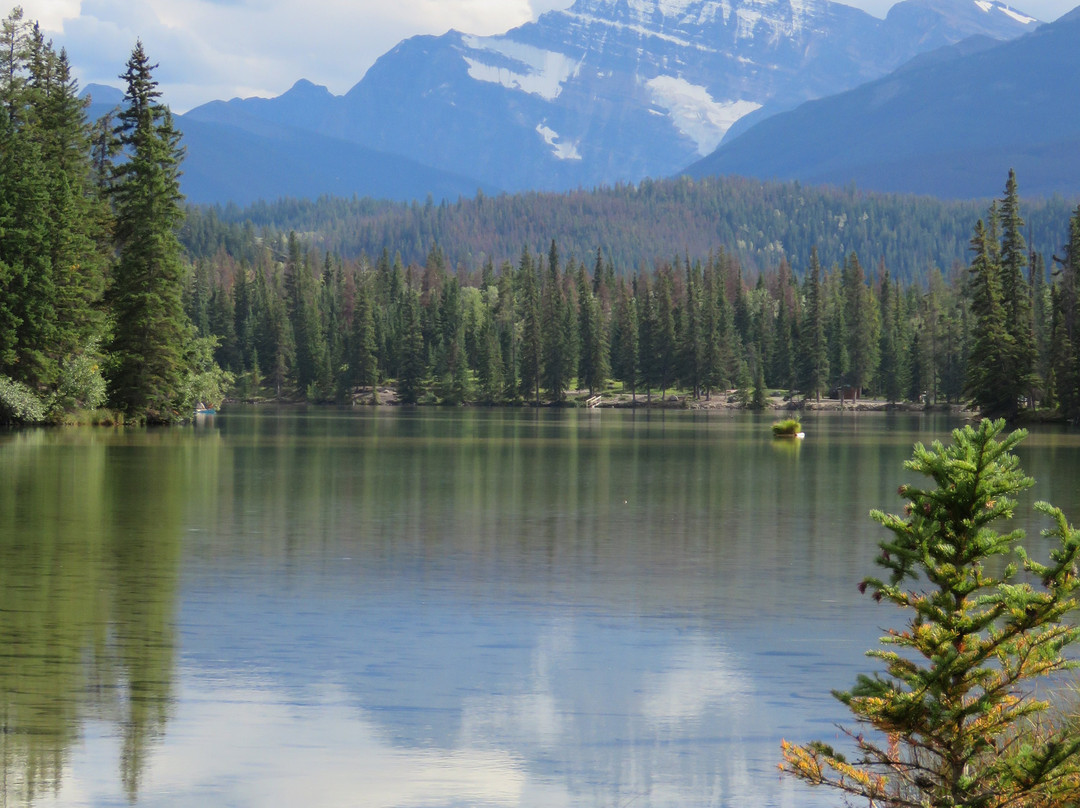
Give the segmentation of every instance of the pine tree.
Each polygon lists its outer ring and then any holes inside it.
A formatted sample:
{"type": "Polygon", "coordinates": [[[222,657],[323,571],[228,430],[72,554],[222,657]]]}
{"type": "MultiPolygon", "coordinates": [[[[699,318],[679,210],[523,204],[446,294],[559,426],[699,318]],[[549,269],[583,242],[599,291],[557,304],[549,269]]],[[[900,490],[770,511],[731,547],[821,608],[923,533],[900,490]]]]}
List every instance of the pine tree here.
{"type": "Polygon", "coordinates": [[[519,361],[519,374],[522,396],[527,399],[532,398],[537,407],[540,403],[540,389],[544,355],[544,345],[539,286],[530,252],[526,248],[522,254],[519,269],[519,286],[518,303],[520,308],[521,334],[519,361]]]}
{"type": "Polygon", "coordinates": [[[517,396],[517,380],[518,336],[513,276],[513,267],[508,261],[502,265],[498,281],[498,299],[495,314],[495,326],[502,366],[501,371],[503,389],[501,394],[495,397],[513,401],[517,396]]]}
{"type": "Polygon", "coordinates": [[[378,378],[377,350],[374,309],[370,284],[362,277],[357,284],[354,302],[353,318],[349,348],[349,368],[352,384],[359,387],[371,387],[373,401],[376,396],[376,386],[378,378]]]}
{"type": "Polygon", "coordinates": [[[852,252],[846,261],[842,280],[846,313],[848,348],[850,360],[850,382],[857,398],[863,388],[868,385],[876,373],[879,360],[879,323],[871,289],[866,283],[865,276],[856,254],[852,252]]]}
{"type": "Polygon", "coordinates": [[[477,378],[480,396],[487,403],[494,404],[502,398],[504,392],[503,363],[498,335],[493,317],[490,313],[484,319],[480,326],[478,338],[478,357],[477,378]]]}
{"type": "Polygon", "coordinates": [[[821,281],[821,269],[816,247],[811,250],[810,262],[804,285],[805,304],[803,321],[800,327],[802,342],[800,347],[801,385],[804,395],[814,397],[820,403],[821,392],[827,383],[829,372],[828,344],[826,338],[826,318],[825,301],[821,281]]]}
{"type": "Polygon", "coordinates": [[[551,246],[547,271],[542,290],[541,308],[542,350],[542,384],[552,402],[558,403],[564,400],[567,387],[574,372],[574,348],[571,333],[576,327],[569,302],[562,287],[557,247],[553,239],[551,246]]]}
{"type": "Polygon", "coordinates": [[[975,319],[972,349],[968,361],[967,393],[984,414],[1014,416],[1017,410],[1017,396],[1019,389],[1015,376],[1010,377],[1015,371],[1015,341],[1006,324],[1006,312],[1003,304],[999,282],[1000,272],[993,260],[993,253],[984,224],[979,220],[970,244],[974,254],[970,268],[971,280],[972,313],[975,319]]]}
{"type": "Polygon", "coordinates": [[[678,342],[676,330],[676,322],[671,273],[663,272],[657,280],[655,295],[655,339],[653,347],[655,352],[656,370],[655,382],[660,387],[662,401],[666,398],[667,389],[673,384],[675,377],[678,342]]]}
{"type": "Polygon", "coordinates": [[[881,324],[879,348],[879,370],[880,387],[888,403],[896,403],[902,396],[901,376],[899,372],[899,344],[894,322],[894,306],[899,305],[899,301],[893,302],[894,292],[888,270],[883,268],[879,298],[879,316],[881,324]]]}
{"type": "Polygon", "coordinates": [[[1047,564],[1034,561],[1019,544],[1023,532],[997,533],[993,523],[1013,517],[1015,496],[1032,485],[1012,451],[1025,435],[1021,430],[998,441],[1005,422],[986,421],[954,431],[951,446],[917,444],[906,469],[931,479],[932,487],[901,486],[900,495],[907,500],[904,516],[871,513],[893,535],[880,543],[886,578],[867,577],[859,588],[907,611],[910,617],[904,630],[892,629],[868,655],[883,663],[886,675],[860,676],[851,691],[836,693],[862,727],[845,731],[858,753],[852,761],[826,743],[813,742],[804,746],[783,742],[783,770],[813,785],[823,785],[884,808],[995,808],[1075,804],[1080,785],[1080,739],[1069,725],[1057,727],[1037,722],[1050,705],[1035,696],[1037,682],[1076,666],[1062,652],[1080,638],[1080,628],[1063,619],[1077,608],[1079,532],[1070,527],[1061,511],[1043,502],[1034,506],[1054,524],[1044,535],[1056,540],[1047,564]],[[1006,561],[1015,554],[1020,564],[1006,561]]]}
{"type": "Polygon", "coordinates": [[[408,289],[404,292],[403,329],[401,351],[401,364],[397,392],[402,404],[417,404],[422,393],[422,384],[426,369],[426,358],[424,341],[421,323],[419,294],[416,290],[408,289]]]}
{"type": "Polygon", "coordinates": [[[999,220],[1001,235],[999,265],[1001,290],[1007,330],[1012,338],[1013,348],[1009,371],[1018,397],[1030,391],[1037,352],[1033,329],[1031,291],[1024,273],[1028,266],[1029,256],[1023,235],[1024,221],[1021,217],[1015,172],[1010,169],[1004,196],[1001,202],[999,220]]]}
{"type": "Polygon", "coordinates": [[[682,386],[689,389],[694,398],[700,397],[704,376],[704,354],[703,323],[701,299],[703,281],[701,275],[700,266],[693,267],[687,260],[686,273],[686,300],[681,309],[681,320],[678,335],[678,376],[682,382],[682,386]]]}
{"type": "Polygon", "coordinates": [[[599,299],[595,296],[589,283],[584,264],[579,264],[578,275],[578,313],[580,356],[578,367],[579,383],[587,388],[590,396],[604,385],[610,371],[610,351],[606,327],[599,299]]]}
{"type": "Polygon", "coordinates": [[[184,216],[178,178],[181,158],[180,137],[168,108],[159,103],[160,94],[152,75],[153,70],[140,41],[133,51],[122,77],[128,86],[116,133],[128,159],[115,166],[112,190],[118,258],[109,297],[115,322],[111,351],[114,363],[111,379],[111,394],[114,404],[127,413],[156,421],[172,420],[180,415],[177,409],[184,375],[184,349],[190,326],[182,309],[183,267],[180,259],[181,249],[176,232],[184,216]]]}
{"type": "Polygon", "coordinates": [[[637,319],[636,302],[624,281],[620,278],[617,289],[611,334],[611,368],[614,377],[630,388],[632,397],[636,402],[636,387],[639,374],[638,361],[639,348],[638,343],[639,328],[637,319]]]}

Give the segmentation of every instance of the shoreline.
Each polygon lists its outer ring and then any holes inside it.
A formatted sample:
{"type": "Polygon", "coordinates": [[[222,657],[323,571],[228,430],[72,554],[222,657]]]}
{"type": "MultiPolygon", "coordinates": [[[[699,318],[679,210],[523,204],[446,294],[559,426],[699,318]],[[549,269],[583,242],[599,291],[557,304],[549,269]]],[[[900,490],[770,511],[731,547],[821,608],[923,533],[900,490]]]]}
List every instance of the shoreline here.
{"type": "MultiPolygon", "coordinates": [[[[702,410],[755,411],[737,400],[733,391],[714,395],[710,398],[695,399],[688,395],[670,395],[663,399],[655,394],[649,399],[639,393],[634,399],[629,393],[600,394],[598,402],[588,406],[588,390],[568,390],[566,399],[558,404],[543,400],[538,406],[532,401],[518,401],[495,404],[473,401],[452,405],[431,401],[421,401],[414,405],[402,405],[393,387],[377,387],[377,400],[373,401],[371,388],[353,394],[347,402],[333,402],[315,403],[292,399],[226,399],[225,404],[293,406],[316,406],[393,407],[406,406],[429,407],[457,406],[464,407],[519,407],[542,408],[702,410]]],[[[942,413],[975,417],[979,413],[966,404],[918,404],[907,402],[892,403],[879,399],[824,399],[817,401],[770,396],[761,412],[881,412],[942,413]]]]}

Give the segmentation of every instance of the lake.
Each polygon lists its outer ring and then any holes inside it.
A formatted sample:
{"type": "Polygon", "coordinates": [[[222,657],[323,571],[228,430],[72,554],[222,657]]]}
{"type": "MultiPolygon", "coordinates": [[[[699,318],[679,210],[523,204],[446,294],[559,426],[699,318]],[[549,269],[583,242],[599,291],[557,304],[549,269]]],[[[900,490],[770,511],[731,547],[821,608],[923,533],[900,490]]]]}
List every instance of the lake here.
{"type": "MultiPolygon", "coordinates": [[[[237,408],[190,426],[170,429],[58,429],[0,432],[0,752],[4,806],[583,806],[825,806],[841,801],[778,776],[779,739],[832,741],[847,712],[828,693],[876,667],[863,654],[903,614],[858,593],[884,532],[866,515],[872,507],[897,510],[913,441],[943,439],[961,422],[949,417],[875,413],[807,414],[805,442],[773,440],[767,417],[716,411],[237,408]]],[[[1019,510],[1033,551],[1042,547],[1029,502],[1047,498],[1080,522],[1080,434],[1050,428],[1030,435],[1019,454],[1038,484],[1019,510]]]]}

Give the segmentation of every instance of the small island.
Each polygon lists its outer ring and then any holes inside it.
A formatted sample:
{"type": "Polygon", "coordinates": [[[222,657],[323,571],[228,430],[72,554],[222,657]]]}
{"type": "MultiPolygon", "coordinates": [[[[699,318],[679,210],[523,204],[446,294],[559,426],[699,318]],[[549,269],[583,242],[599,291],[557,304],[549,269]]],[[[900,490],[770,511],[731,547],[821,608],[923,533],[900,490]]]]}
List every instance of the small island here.
{"type": "Polygon", "coordinates": [[[795,419],[786,419],[772,423],[772,428],[773,438],[794,438],[801,439],[805,437],[800,420],[795,419]]]}

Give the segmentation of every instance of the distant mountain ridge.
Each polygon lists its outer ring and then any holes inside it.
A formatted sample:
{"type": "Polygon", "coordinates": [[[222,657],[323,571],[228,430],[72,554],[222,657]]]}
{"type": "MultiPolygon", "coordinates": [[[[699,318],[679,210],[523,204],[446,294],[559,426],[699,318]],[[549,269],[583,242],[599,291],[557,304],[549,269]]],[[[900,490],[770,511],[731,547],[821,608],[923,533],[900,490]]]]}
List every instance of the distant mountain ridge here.
{"type": "MultiPolygon", "coordinates": [[[[478,190],[493,194],[501,190],[498,186],[426,166],[406,157],[376,151],[342,139],[243,115],[234,120],[208,121],[179,114],[177,120],[185,153],[180,184],[188,202],[199,204],[232,202],[243,205],[286,197],[314,199],[326,194],[347,197],[358,195],[398,201],[409,201],[427,198],[446,199],[474,196],[478,190]]],[[[88,117],[97,119],[123,102],[123,92],[103,85],[89,85],[81,94],[92,99],[88,117]]],[[[301,81],[295,89],[297,93],[329,91],[301,81]]]]}
{"type": "Polygon", "coordinates": [[[1080,78],[1080,13],[1080,8],[1022,37],[1004,43],[968,42],[921,58],[890,75],[841,94],[812,102],[762,122],[689,168],[691,177],[734,174],[770,179],[839,184],[854,182],[861,188],[959,198],[999,195],[1008,168],[1015,168],[1024,194],[1077,196],[1080,191],[1080,109],[1073,101],[1080,78]]]}
{"type": "Polygon", "coordinates": [[[275,197],[317,187],[332,193],[384,194],[385,166],[398,160],[396,199],[473,193],[477,190],[571,189],[675,174],[757,119],[880,77],[920,54],[977,35],[994,39],[1011,39],[1036,26],[1037,21],[990,0],[903,0],[883,20],[830,0],[578,0],[569,10],[544,13],[538,20],[498,36],[478,37],[458,32],[406,39],[381,58],[344,97],[302,80],[278,98],[211,102],[178,117],[180,128],[190,134],[183,189],[196,201],[251,201],[254,188],[275,197]],[[295,171],[307,172],[303,183],[296,182],[295,171]]]}

